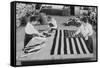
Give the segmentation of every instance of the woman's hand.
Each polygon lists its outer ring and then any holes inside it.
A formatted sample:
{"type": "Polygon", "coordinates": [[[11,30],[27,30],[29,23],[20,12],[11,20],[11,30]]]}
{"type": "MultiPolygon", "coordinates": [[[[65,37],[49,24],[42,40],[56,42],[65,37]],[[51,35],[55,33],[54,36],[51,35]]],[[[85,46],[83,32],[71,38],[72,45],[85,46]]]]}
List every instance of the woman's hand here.
{"type": "Polygon", "coordinates": [[[71,36],[75,37],[77,35],[75,33],[71,36]]]}

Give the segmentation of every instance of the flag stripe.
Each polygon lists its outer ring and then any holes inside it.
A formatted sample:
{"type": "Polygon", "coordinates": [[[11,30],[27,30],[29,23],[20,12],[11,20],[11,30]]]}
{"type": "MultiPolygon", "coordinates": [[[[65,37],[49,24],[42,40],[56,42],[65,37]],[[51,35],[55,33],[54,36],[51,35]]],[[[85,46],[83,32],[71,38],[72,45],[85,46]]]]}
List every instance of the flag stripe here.
{"type": "Polygon", "coordinates": [[[80,43],[78,42],[80,41],[77,42],[75,38],[74,39],[75,45],[77,53],[80,54],[79,48],[77,43],[80,43]]]}
{"type": "Polygon", "coordinates": [[[67,43],[66,45],[67,42],[66,41],[65,30],[63,30],[64,38],[64,54],[67,54],[67,43]]]}
{"type": "Polygon", "coordinates": [[[53,41],[53,45],[51,49],[51,55],[55,54],[54,53],[55,48],[56,44],[56,37],[57,39],[58,30],[56,30],[53,41]]]}
{"type": "Polygon", "coordinates": [[[60,30],[58,30],[58,34],[57,35],[55,48],[54,53],[56,55],[58,55],[58,48],[59,40],[60,30]]]}
{"type": "Polygon", "coordinates": [[[67,38],[66,37],[67,47],[67,53],[70,54],[71,54],[70,49],[69,39],[67,38]]]}
{"type": "Polygon", "coordinates": [[[77,53],[75,45],[74,40],[75,39],[71,38],[72,46],[74,53],[74,54],[78,54],[77,53]]]}
{"type": "Polygon", "coordinates": [[[81,45],[78,38],[76,38],[76,40],[80,53],[83,54],[83,51],[82,50],[81,45]]]}
{"type": "Polygon", "coordinates": [[[62,35],[61,40],[61,55],[64,55],[64,33],[62,29],[61,31],[61,37],[62,35]]]}
{"type": "Polygon", "coordinates": [[[78,38],[80,42],[82,50],[83,50],[84,54],[86,54],[86,52],[82,42],[80,38],[78,38]]]}
{"type": "Polygon", "coordinates": [[[69,42],[70,50],[71,54],[74,54],[72,46],[71,38],[69,38],[69,42]]]}
{"type": "Polygon", "coordinates": [[[61,40],[62,34],[60,29],[59,39],[58,50],[58,55],[62,54],[61,53],[61,40]]]}

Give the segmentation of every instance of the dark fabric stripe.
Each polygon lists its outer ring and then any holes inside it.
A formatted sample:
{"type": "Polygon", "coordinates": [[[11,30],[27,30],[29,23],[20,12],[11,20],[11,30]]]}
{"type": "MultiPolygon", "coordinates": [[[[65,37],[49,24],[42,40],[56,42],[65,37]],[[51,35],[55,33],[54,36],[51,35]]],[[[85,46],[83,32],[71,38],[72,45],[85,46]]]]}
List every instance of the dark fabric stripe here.
{"type": "Polygon", "coordinates": [[[57,37],[58,33],[58,30],[56,30],[53,41],[53,44],[51,49],[51,53],[49,54],[53,55],[54,53],[55,48],[56,44],[57,37]]]}
{"type": "Polygon", "coordinates": [[[74,54],[72,46],[71,38],[69,38],[69,42],[70,50],[71,54],[74,54]]]}
{"type": "Polygon", "coordinates": [[[83,46],[81,39],[78,37],[80,44],[82,48],[84,54],[86,54],[86,52],[83,46]]]}
{"type": "Polygon", "coordinates": [[[68,29],[68,37],[70,37],[70,31],[68,29]]]}
{"type": "Polygon", "coordinates": [[[67,38],[68,36],[68,30],[65,30],[65,34],[67,38]]]}
{"type": "Polygon", "coordinates": [[[61,53],[61,40],[62,34],[60,29],[59,39],[58,50],[58,55],[62,54],[61,53]]]}
{"type": "Polygon", "coordinates": [[[74,40],[77,53],[77,54],[81,54],[80,53],[78,46],[76,39],[77,38],[73,38],[74,40]]]}
{"type": "Polygon", "coordinates": [[[92,38],[88,37],[88,41],[87,39],[86,41],[84,37],[83,40],[85,41],[86,45],[86,46],[91,54],[92,52],[93,54],[93,43],[92,38]]]}
{"type": "Polygon", "coordinates": [[[67,54],[67,48],[66,39],[65,34],[65,30],[63,30],[64,38],[64,54],[67,54]]]}
{"type": "Polygon", "coordinates": [[[24,49],[26,47],[28,43],[33,37],[33,35],[25,34],[24,45],[24,49]]]}

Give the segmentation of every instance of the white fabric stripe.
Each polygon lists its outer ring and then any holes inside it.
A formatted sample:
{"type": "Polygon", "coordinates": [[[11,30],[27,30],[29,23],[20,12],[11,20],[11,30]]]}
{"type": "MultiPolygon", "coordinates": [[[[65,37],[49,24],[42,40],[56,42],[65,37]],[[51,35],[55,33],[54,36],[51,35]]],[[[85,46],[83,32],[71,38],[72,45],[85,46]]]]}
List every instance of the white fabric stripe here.
{"type": "Polygon", "coordinates": [[[77,53],[75,45],[74,40],[75,39],[71,38],[72,46],[74,53],[74,54],[78,54],[77,53]]]}
{"type": "Polygon", "coordinates": [[[57,55],[58,49],[59,38],[60,30],[58,30],[57,39],[56,37],[56,42],[55,46],[54,55],[57,55]]]}
{"type": "Polygon", "coordinates": [[[83,54],[83,53],[82,49],[80,45],[81,45],[78,38],[76,38],[76,39],[78,46],[80,53],[83,54]]]}
{"type": "Polygon", "coordinates": [[[61,32],[62,35],[61,40],[61,54],[64,54],[64,34],[62,29],[61,32]]]}
{"type": "Polygon", "coordinates": [[[67,48],[67,53],[70,54],[71,53],[70,50],[69,43],[69,39],[67,37],[66,40],[67,46],[66,44],[67,48]]]}
{"type": "Polygon", "coordinates": [[[87,54],[90,54],[87,48],[84,40],[82,39],[84,38],[80,38],[82,42],[84,48],[87,54]]]}

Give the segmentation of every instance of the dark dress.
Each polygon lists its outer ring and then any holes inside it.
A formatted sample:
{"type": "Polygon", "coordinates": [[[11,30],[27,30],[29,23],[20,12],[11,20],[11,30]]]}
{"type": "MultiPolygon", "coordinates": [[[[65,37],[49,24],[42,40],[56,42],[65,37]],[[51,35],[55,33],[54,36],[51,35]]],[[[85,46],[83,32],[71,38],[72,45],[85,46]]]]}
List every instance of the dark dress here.
{"type": "Polygon", "coordinates": [[[25,33],[24,45],[24,49],[28,43],[33,37],[33,35],[31,33],[30,35],[25,33]]]}

